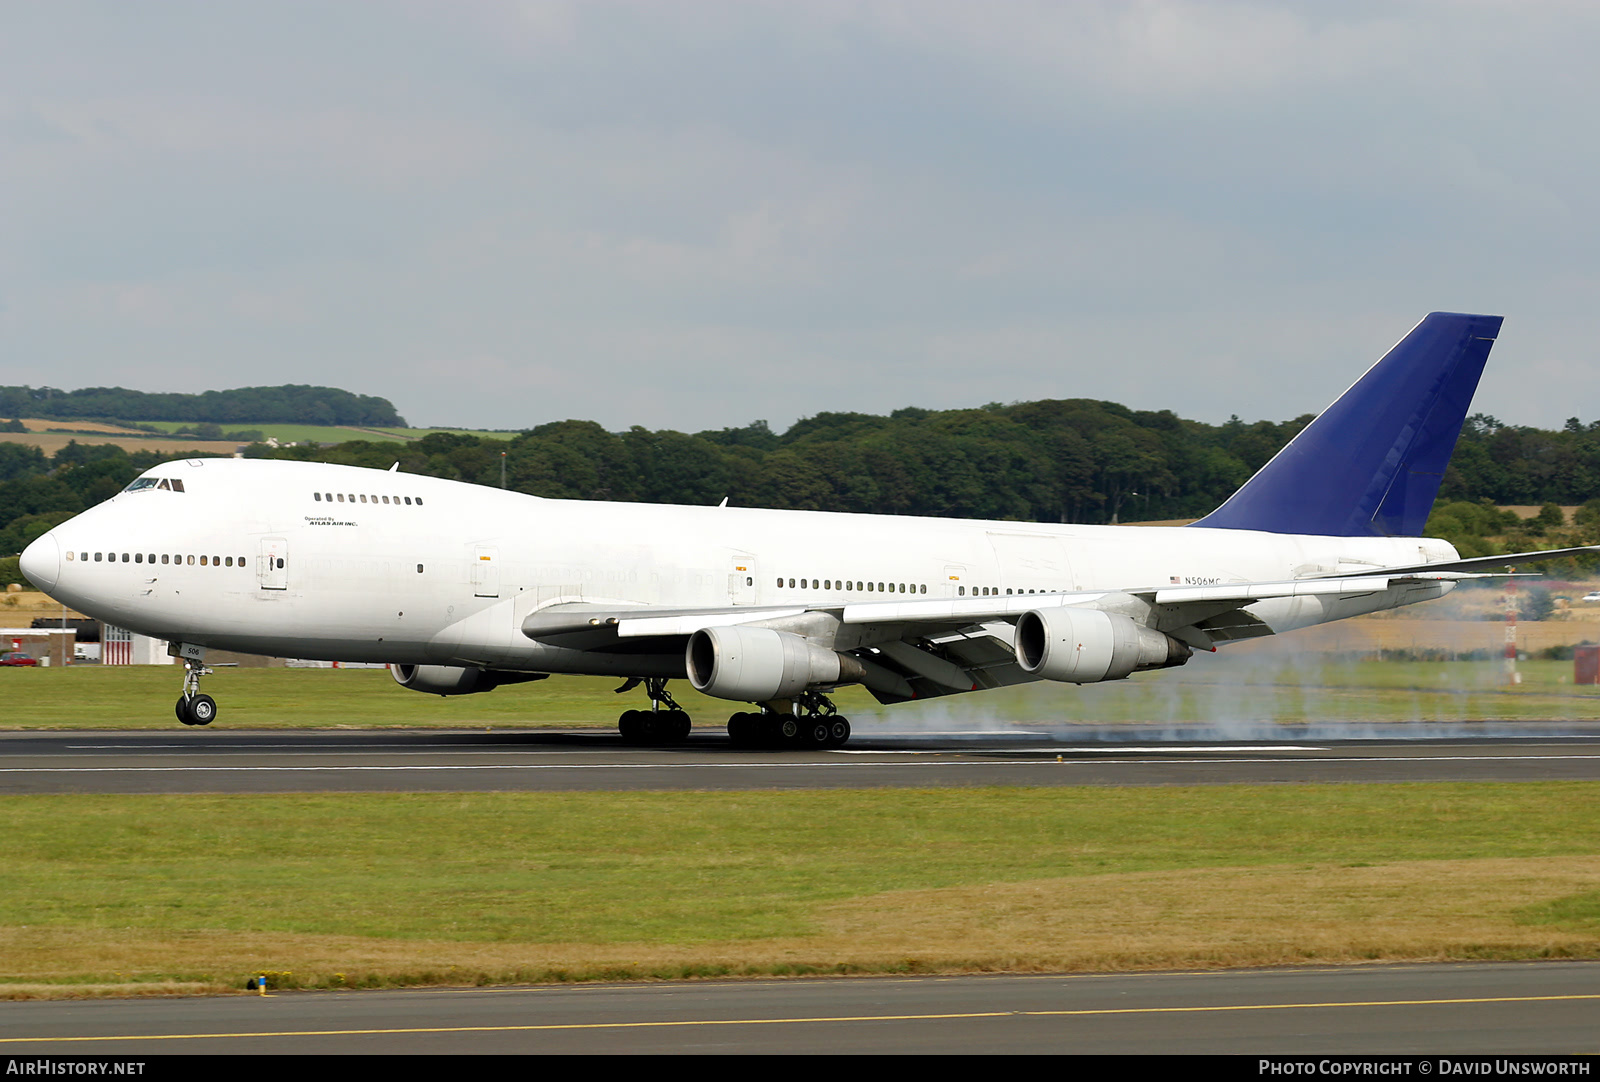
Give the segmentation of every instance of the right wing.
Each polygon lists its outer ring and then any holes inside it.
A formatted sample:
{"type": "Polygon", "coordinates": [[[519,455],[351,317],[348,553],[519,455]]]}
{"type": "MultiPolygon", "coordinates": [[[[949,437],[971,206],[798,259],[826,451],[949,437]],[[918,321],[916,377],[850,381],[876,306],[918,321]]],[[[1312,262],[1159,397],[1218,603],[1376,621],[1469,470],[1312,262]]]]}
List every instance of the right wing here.
{"type": "Polygon", "coordinates": [[[881,701],[889,702],[959,693],[1035,680],[1017,665],[1013,646],[1015,622],[1028,611],[1068,607],[1099,609],[1121,614],[1200,650],[1214,650],[1219,643],[1274,634],[1278,630],[1247,610],[1250,605],[1276,599],[1317,598],[1326,602],[1353,601],[1381,593],[1437,592],[1440,582],[1478,577],[1454,571],[1413,572],[1212,585],[940,599],[924,598],[850,602],[840,605],[732,606],[696,609],[578,603],[557,604],[531,613],[521,627],[528,638],[567,648],[619,653],[647,648],[656,653],[681,649],[696,630],[746,624],[788,632],[855,658],[866,672],[865,686],[881,701]]]}

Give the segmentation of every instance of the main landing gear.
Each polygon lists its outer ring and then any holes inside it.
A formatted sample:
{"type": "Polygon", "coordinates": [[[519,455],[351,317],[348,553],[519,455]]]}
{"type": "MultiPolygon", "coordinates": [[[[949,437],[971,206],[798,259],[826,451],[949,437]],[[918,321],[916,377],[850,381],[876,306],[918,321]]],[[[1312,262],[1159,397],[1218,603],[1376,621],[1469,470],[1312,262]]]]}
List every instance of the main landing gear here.
{"type": "Polygon", "coordinates": [[[175,703],[176,719],[188,726],[206,726],[215,719],[218,707],[213,697],[199,693],[199,681],[201,676],[212,674],[213,670],[205,667],[199,660],[185,658],[186,671],[182,694],[175,703]]]}
{"type": "Polygon", "coordinates": [[[651,710],[626,710],[619,718],[618,727],[624,741],[631,744],[678,743],[688,738],[692,725],[689,715],[679,706],[666,689],[667,679],[662,677],[631,678],[614,691],[621,694],[643,683],[652,704],[651,710]]]}
{"type": "Polygon", "coordinates": [[[821,692],[805,691],[791,701],[791,713],[781,713],[764,704],[761,713],[742,712],[732,715],[728,722],[728,734],[735,747],[746,748],[817,749],[842,747],[850,739],[851,727],[847,719],[839,715],[833,703],[821,692]]]}
{"type": "MultiPolygon", "coordinates": [[[[759,712],[741,712],[730,716],[727,728],[731,743],[739,748],[800,749],[829,749],[843,747],[851,737],[851,725],[823,693],[807,690],[793,699],[761,704],[759,712]]],[[[617,725],[624,741],[636,745],[682,743],[691,731],[691,719],[666,690],[667,678],[630,678],[614,691],[624,693],[644,684],[653,709],[623,711],[617,725]]]]}

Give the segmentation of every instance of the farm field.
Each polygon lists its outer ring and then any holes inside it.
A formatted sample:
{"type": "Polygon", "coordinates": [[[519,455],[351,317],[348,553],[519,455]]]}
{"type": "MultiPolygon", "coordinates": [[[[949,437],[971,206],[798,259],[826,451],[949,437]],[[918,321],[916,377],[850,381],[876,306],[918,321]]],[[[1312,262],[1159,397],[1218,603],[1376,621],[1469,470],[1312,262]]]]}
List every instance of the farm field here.
{"type": "Polygon", "coordinates": [[[362,431],[380,432],[408,439],[419,439],[430,434],[441,433],[507,440],[513,439],[521,433],[514,431],[499,431],[450,428],[395,428],[379,427],[362,431]]]}
{"type": "Polygon", "coordinates": [[[75,419],[27,418],[21,418],[22,422],[29,432],[43,433],[55,429],[70,429],[77,432],[137,436],[148,434],[127,426],[75,419]]]}
{"type": "MultiPolygon", "coordinates": [[[[28,432],[0,433],[0,441],[37,446],[52,456],[71,440],[83,444],[113,444],[129,451],[148,450],[167,452],[182,450],[198,450],[214,454],[233,454],[240,444],[233,440],[200,440],[191,436],[157,435],[121,426],[78,420],[23,418],[28,432]]],[[[381,442],[408,443],[437,432],[507,440],[514,438],[518,432],[433,428],[376,428],[240,422],[221,426],[226,431],[257,431],[282,443],[312,441],[324,444],[334,444],[358,440],[381,442]]],[[[194,426],[194,422],[176,421],[153,421],[148,424],[167,433],[194,426]]]]}
{"type": "MultiPolygon", "coordinates": [[[[456,429],[331,426],[239,422],[222,426],[228,430],[254,430],[283,442],[315,441],[321,443],[338,443],[356,440],[405,443],[414,441],[436,432],[442,432],[490,438],[510,439],[519,433],[456,429]]],[[[172,432],[186,425],[192,426],[193,422],[157,422],[148,422],[153,426],[172,432]]]]}
{"type": "Polygon", "coordinates": [[[206,441],[188,437],[129,436],[109,434],[105,435],[78,433],[0,433],[0,442],[15,443],[38,447],[47,455],[53,456],[72,441],[82,444],[111,444],[130,452],[143,451],[154,451],[162,453],[197,451],[220,455],[233,455],[239,446],[232,441],[206,441]]]}

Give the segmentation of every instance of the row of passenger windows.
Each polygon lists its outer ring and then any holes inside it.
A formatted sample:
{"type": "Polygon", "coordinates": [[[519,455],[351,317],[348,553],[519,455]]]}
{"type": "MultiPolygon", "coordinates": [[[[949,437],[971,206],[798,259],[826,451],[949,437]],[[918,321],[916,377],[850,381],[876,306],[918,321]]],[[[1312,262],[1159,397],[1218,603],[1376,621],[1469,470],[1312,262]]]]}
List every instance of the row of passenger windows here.
{"type": "Polygon", "coordinates": [[[368,494],[323,493],[313,493],[315,501],[323,502],[376,503],[388,504],[392,503],[398,505],[403,502],[407,505],[423,505],[421,497],[409,497],[393,496],[372,494],[369,499],[368,494]]]}
{"type": "MultiPolygon", "coordinates": [[[[884,583],[863,582],[854,580],[810,579],[806,578],[796,579],[779,577],[776,581],[778,588],[822,589],[827,590],[837,589],[851,591],[927,594],[926,584],[884,583]]],[[[972,596],[998,596],[1002,591],[997,587],[971,587],[972,596]]],[[[1017,594],[1031,594],[1049,591],[1008,589],[1003,592],[1008,595],[1017,594]]],[[[967,596],[968,587],[960,585],[957,589],[958,596],[967,596]]]]}
{"type": "MultiPolygon", "coordinates": [[[[800,578],[798,588],[804,589],[839,589],[845,591],[877,592],[927,594],[927,585],[908,584],[902,583],[865,582],[853,580],[821,580],[800,578]]],[[[796,588],[796,580],[792,578],[785,579],[780,577],[776,580],[778,588],[796,588]]]]}
{"type": "MultiPolygon", "coordinates": [[[[163,565],[190,565],[228,567],[246,567],[245,556],[191,555],[164,554],[159,555],[159,563],[163,565]]],[[[158,554],[130,553],[120,553],[120,563],[157,564],[158,554]]],[[[119,562],[119,554],[94,552],[91,557],[94,562],[119,562]]],[[[65,555],[67,560],[91,561],[90,552],[75,553],[69,550],[65,555]]]]}

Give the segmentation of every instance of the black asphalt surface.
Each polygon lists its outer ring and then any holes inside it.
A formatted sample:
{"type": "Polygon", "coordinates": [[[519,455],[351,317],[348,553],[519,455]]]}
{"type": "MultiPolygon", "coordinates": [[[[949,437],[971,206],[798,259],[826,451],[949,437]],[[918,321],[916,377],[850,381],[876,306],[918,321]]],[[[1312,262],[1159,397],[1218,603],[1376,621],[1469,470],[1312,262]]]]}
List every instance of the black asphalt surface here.
{"type": "Polygon", "coordinates": [[[1532,1056],[1594,1053],[1600,1046],[1600,963],[1551,962],[1123,975],[812,979],[381,992],[301,993],[215,998],[6,1003],[0,1006],[0,1057],[30,1055],[126,1057],[184,1054],[485,1054],[508,1053],[659,1054],[765,1053],[992,1054],[1076,1053],[1532,1056]]]}
{"type": "Polygon", "coordinates": [[[590,730],[509,732],[386,731],[372,732],[190,730],[119,732],[0,733],[0,793],[88,792],[103,793],[672,790],[709,790],[1004,785],[1170,785],[1295,782],[1512,781],[1600,778],[1600,734],[1581,722],[1566,726],[1455,726],[1443,737],[1436,726],[1393,727],[1390,733],[1362,727],[1358,738],[1339,737],[1334,726],[1312,735],[1290,731],[1264,741],[1209,740],[1204,733],[1151,735],[1124,728],[1099,732],[1078,728],[1005,734],[858,734],[846,750],[786,752],[738,750],[719,732],[697,732],[682,746],[653,748],[627,747],[613,732],[590,730]]]}

